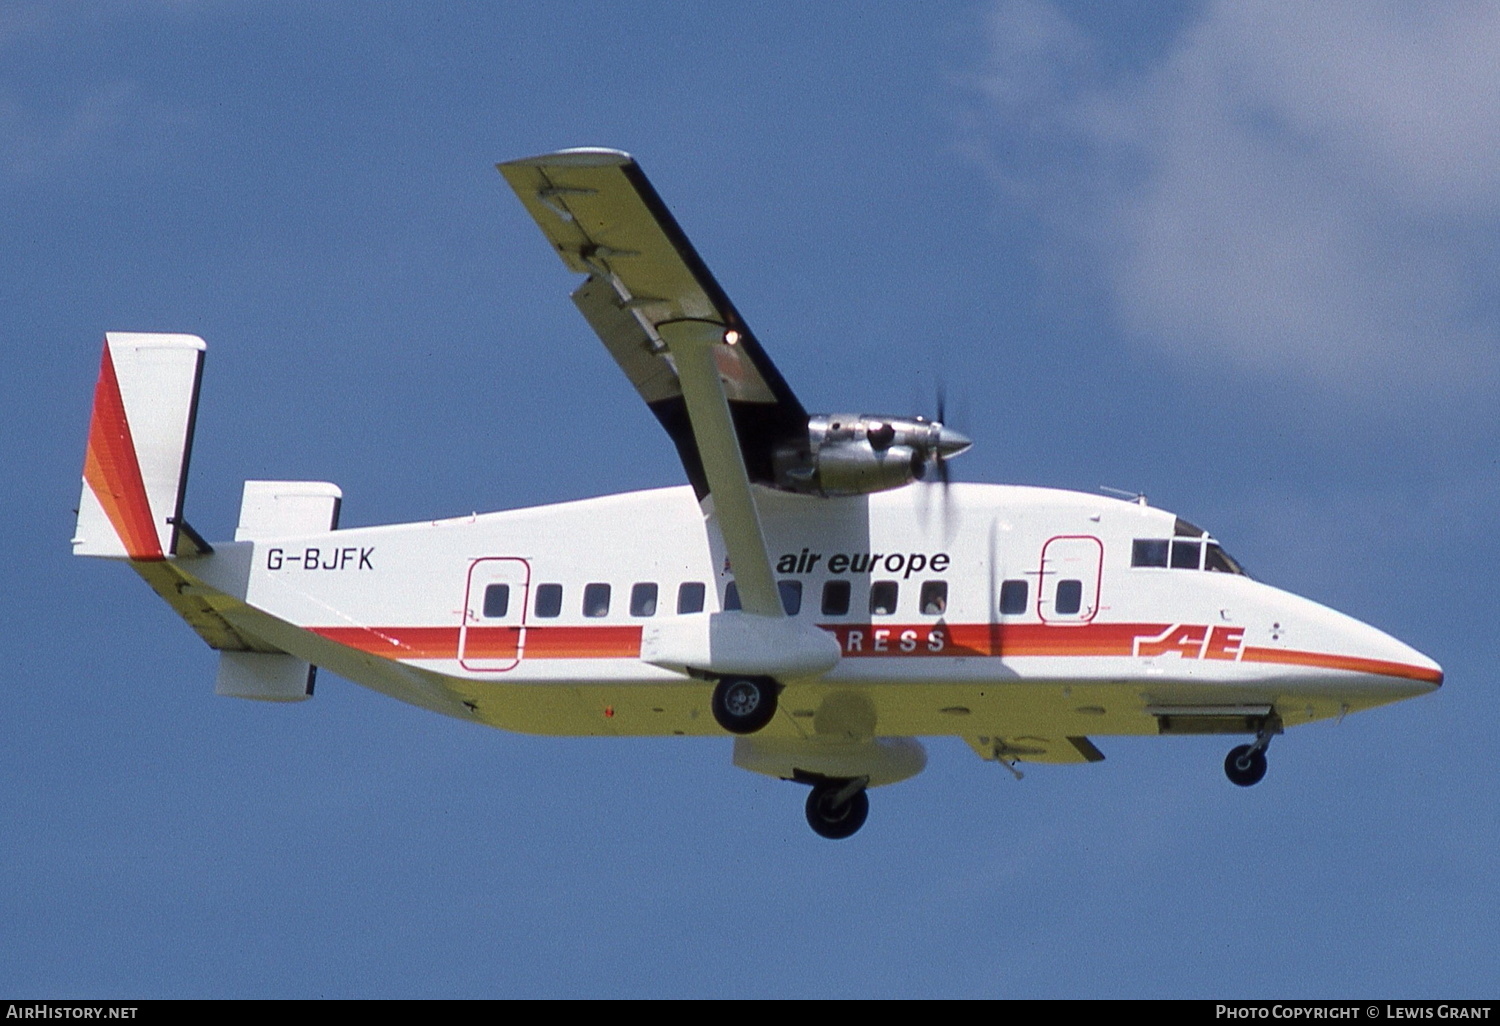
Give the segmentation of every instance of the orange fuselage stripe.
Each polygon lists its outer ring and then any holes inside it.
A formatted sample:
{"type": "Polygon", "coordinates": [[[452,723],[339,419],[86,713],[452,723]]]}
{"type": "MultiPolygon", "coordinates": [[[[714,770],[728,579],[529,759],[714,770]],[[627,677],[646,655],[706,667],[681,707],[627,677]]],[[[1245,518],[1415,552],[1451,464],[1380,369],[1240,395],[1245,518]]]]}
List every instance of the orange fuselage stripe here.
{"type": "Polygon", "coordinates": [[[1405,678],[1437,684],[1442,684],[1443,675],[1441,670],[1390,661],[1296,650],[1248,646],[1243,651],[1243,661],[1311,666],[1352,671],[1362,673],[1405,678]]]}
{"type": "MultiPolygon", "coordinates": [[[[916,624],[885,624],[823,625],[839,639],[841,649],[847,657],[983,656],[988,657],[1132,657],[1136,638],[1157,638],[1173,625],[1157,623],[1097,623],[1075,626],[1036,624],[949,624],[927,622],[916,624]],[[937,645],[929,643],[937,632],[943,632],[937,645]]],[[[461,637],[465,659],[515,658],[536,659],[639,658],[642,629],[638,626],[525,626],[524,631],[518,626],[471,627],[461,637]]],[[[311,627],[314,633],[348,647],[394,659],[459,659],[461,629],[457,627],[311,627]]],[[[1317,667],[1441,684],[1442,671],[1391,661],[1287,649],[1246,646],[1239,655],[1242,662],[1317,667]]]]}

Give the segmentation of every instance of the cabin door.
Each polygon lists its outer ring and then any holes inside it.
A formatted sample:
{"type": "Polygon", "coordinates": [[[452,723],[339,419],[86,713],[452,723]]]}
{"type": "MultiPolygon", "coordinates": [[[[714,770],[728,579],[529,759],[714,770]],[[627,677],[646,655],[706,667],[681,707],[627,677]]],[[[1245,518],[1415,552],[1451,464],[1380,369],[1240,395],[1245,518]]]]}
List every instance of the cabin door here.
{"type": "Polygon", "coordinates": [[[468,575],[464,619],[459,638],[459,662],[466,669],[480,671],[507,671],[517,666],[524,652],[525,618],[529,600],[530,570],[527,560],[510,557],[478,558],[471,564],[468,575]]]}
{"type": "Polygon", "coordinates": [[[1040,571],[1038,575],[1038,612],[1043,622],[1057,624],[1082,624],[1092,621],[1099,609],[1103,553],[1103,544],[1096,536],[1054,536],[1042,548],[1040,571]]]}

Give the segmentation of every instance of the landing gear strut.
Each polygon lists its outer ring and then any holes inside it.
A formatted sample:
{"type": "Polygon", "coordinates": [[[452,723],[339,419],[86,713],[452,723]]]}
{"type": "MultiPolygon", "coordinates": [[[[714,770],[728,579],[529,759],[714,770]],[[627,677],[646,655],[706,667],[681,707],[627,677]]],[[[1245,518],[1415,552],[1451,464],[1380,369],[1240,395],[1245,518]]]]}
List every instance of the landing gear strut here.
{"type": "Polygon", "coordinates": [[[1273,736],[1281,731],[1281,723],[1279,717],[1272,715],[1264,721],[1253,743],[1236,747],[1229,752],[1224,763],[1225,774],[1230,781],[1240,787],[1252,786],[1264,778],[1267,771],[1267,760],[1265,752],[1273,736]]]}
{"type": "Polygon", "coordinates": [[[740,677],[728,676],[720,680],[713,691],[711,706],[715,720],[727,731],[736,734],[751,734],[765,727],[774,716],[777,708],[778,685],[774,679],[767,677],[740,677]]]}
{"type": "Polygon", "coordinates": [[[856,833],[866,821],[869,811],[869,801],[866,789],[868,778],[862,777],[851,780],[824,780],[814,784],[806,804],[806,818],[811,828],[822,837],[830,839],[844,839],[856,833]]]}

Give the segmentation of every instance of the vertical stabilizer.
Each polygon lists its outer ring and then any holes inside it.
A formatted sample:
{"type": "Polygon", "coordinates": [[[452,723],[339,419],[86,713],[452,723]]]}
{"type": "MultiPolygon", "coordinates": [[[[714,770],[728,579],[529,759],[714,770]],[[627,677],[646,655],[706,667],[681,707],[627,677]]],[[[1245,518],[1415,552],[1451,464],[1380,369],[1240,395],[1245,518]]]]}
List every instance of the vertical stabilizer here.
{"type": "MultiPolygon", "coordinates": [[[[336,530],[342,492],[337,486],[323,481],[245,481],[235,541],[240,542],[280,537],[316,535],[336,530]]],[[[222,651],[215,690],[218,695],[265,701],[288,702],[299,701],[312,697],[317,671],[310,663],[280,652],[222,651]]]]}
{"type": "Polygon", "coordinates": [[[249,480],[244,483],[239,520],[235,535],[236,541],[289,536],[317,534],[337,529],[342,493],[336,485],[326,482],[249,480]]]}
{"type": "Polygon", "coordinates": [[[147,561],[161,560],[175,553],[205,345],[195,335],[107,333],[89,431],[77,528],[73,542],[75,554],[147,561]]]}

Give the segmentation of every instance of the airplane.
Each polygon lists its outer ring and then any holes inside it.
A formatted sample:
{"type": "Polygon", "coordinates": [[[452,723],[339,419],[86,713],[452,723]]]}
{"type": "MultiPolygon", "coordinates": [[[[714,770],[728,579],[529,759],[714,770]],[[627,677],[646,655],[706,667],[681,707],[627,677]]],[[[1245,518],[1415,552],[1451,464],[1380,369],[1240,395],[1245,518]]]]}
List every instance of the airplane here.
{"type": "Polygon", "coordinates": [[[584,277],[571,298],[675,445],[688,484],[536,507],[400,525],[339,529],[341,490],[330,482],[246,481],[233,540],[209,544],[185,521],[182,508],[206,343],[193,335],[107,332],[89,429],[74,553],[125,561],[218,653],[217,694],[287,703],[311,698],[318,667],[421,708],[505,730],[567,736],[732,736],[735,766],[807,786],[806,821],[822,838],[849,838],[866,822],[869,789],[909,779],[927,765],[923,737],[955,736],[1020,778],[1019,763],[1093,763],[1105,758],[1091,738],[1109,735],[1247,735],[1223,763],[1229,781],[1249,787],[1266,775],[1268,744],[1285,729],[1431,692],[1444,680],[1438,663],[1375,627],[1252,578],[1210,533],[1146,501],[1054,489],[951,482],[948,467],[972,442],[936,417],[807,412],[630,154],[584,147],[496,165],[568,270],[584,277]]]}

